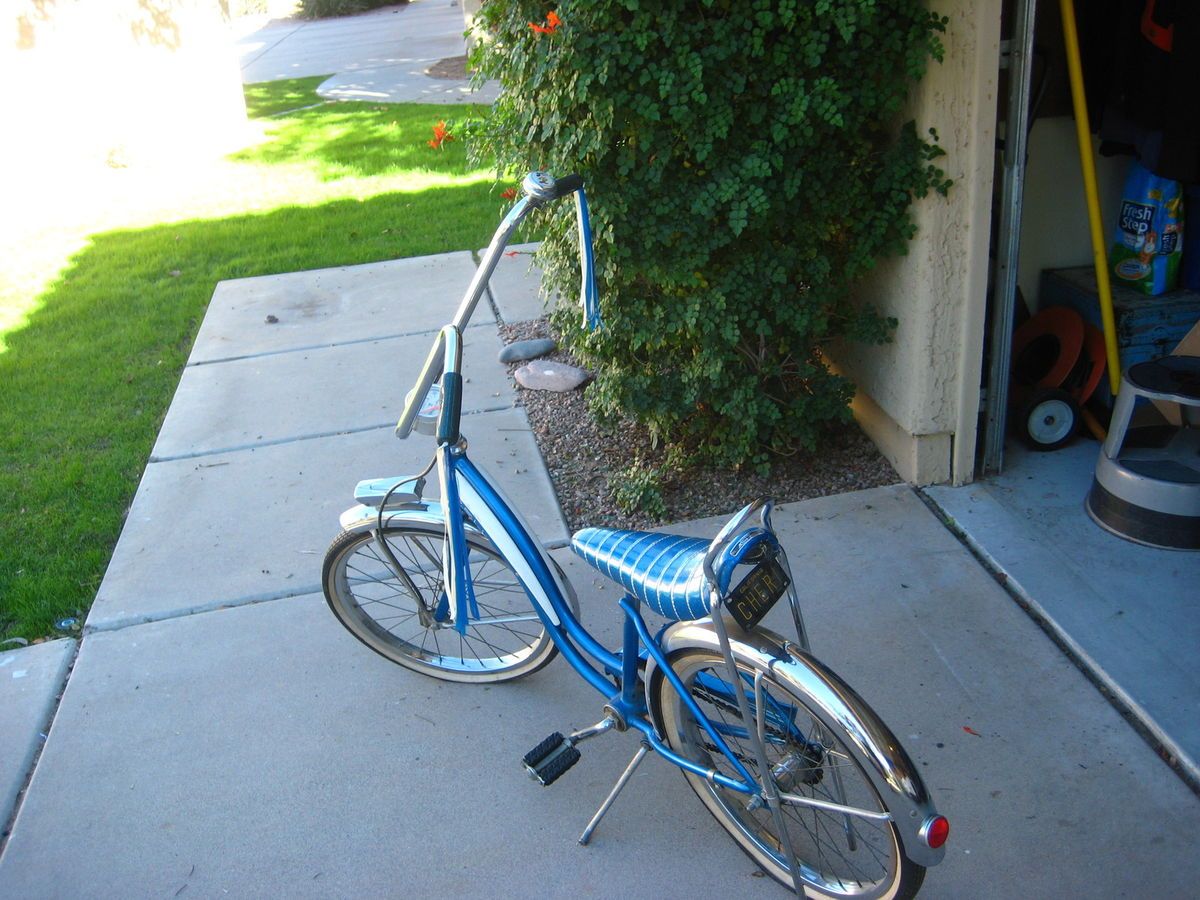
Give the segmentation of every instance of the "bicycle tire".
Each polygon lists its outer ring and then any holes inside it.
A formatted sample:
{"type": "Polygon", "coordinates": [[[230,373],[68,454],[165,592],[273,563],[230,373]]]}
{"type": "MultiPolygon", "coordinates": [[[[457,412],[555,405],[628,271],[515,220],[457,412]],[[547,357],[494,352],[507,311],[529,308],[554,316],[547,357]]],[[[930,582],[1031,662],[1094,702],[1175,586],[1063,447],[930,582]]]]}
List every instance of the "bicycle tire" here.
{"type": "Polygon", "coordinates": [[[479,535],[467,534],[469,561],[481,618],[473,621],[463,636],[447,621],[422,626],[417,613],[418,600],[434,606],[444,599],[441,559],[445,527],[425,522],[405,522],[394,517],[383,532],[401,569],[396,573],[376,543],[374,531],[343,532],[335,538],[325,556],[322,579],[326,603],[343,626],[369,648],[402,667],[441,679],[466,683],[494,683],[522,678],[549,664],[558,650],[518,577],[491,542],[479,535]]]}
{"type": "MultiPolygon", "coordinates": [[[[851,828],[845,815],[786,802],[783,806],[786,828],[806,892],[811,896],[881,900],[902,900],[914,896],[924,879],[925,868],[906,858],[899,835],[892,824],[854,817],[851,828]]],[[[887,808],[838,729],[819,715],[819,707],[797,680],[787,678],[786,666],[777,666],[762,675],[767,753],[776,785],[782,791],[879,812],[887,808]]],[[[686,781],[719,823],[762,870],[791,890],[791,863],[776,828],[773,812],[764,805],[753,809],[748,797],[684,770],[686,781]]],[[[723,656],[706,649],[688,648],[673,653],[669,661],[692,696],[749,772],[758,777],[757,757],[747,736],[737,736],[742,720],[734,692],[722,697],[718,682],[728,686],[728,673],[723,656]]],[[[660,674],[650,696],[655,716],[671,748],[707,768],[737,779],[737,772],[697,722],[667,679],[660,674]]],[[[735,656],[753,716],[755,666],[735,656]]]]}

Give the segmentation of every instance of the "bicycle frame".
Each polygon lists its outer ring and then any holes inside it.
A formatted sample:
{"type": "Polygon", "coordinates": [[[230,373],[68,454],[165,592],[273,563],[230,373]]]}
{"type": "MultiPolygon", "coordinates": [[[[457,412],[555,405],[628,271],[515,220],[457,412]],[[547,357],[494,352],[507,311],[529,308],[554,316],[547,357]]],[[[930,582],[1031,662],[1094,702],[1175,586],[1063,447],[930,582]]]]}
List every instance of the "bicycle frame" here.
{"type": "MultiPolygon", "coordinates": [[[[725,741],[720,732],[703,713],[671,669],[662,650],[642,616],[636,599],[626,596],[619,604],[625,615],[622,649],[616,652],[602,645],[576,618],[565,599],[558,577],[520,516],[507,501],[498,487],[468,459],[462,443],[451,447],[439,447],[439,471],[447,481],[443,492],[446,520],[468,516],[507,559],[521,579],[539,615],[560,652],[576,672],[606,698],[609,707],[627,726],[635,728],[656,752],[682,768],[743,794],[758,794],[757,783],[725,741]],[[665,745],[648,715],[640,675],[641,649],[661,668],[693,715],[741,778],[734,779],[698,765],[665,745]]],[[[467,549],[463,534],[451,532],[448,559],[466,559],[467,549]]],[[[463,597],[456,598],[456,615],[470,614],[463,597]]]]}

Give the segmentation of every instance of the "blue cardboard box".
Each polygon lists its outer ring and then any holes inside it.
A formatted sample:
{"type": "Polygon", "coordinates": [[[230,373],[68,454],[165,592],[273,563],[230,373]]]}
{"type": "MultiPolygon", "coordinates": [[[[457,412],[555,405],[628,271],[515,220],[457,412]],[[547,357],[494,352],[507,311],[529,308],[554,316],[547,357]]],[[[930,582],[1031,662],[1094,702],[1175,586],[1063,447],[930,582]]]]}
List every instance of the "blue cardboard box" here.
{"type": "MultiPolygon", "coordinates": [[[[1136,363],[1170,354],[1200,319],[1200,292],[1178,290],[1157,296],[1148,296],[1113,282],[1112,287],[1114,315],[1116,323],[1118,351],[1123,370],[1136,363]]],[[[1102,325],[1094,267],[1086,267],[1042,270],[1038,307],[1065,306],[1076,310],[1086,322],[1102,330],[1102,325]]],[[[1110,404],[1112,398],[1105,378],[1097,390],[1097,399],[1110,404]]]]}

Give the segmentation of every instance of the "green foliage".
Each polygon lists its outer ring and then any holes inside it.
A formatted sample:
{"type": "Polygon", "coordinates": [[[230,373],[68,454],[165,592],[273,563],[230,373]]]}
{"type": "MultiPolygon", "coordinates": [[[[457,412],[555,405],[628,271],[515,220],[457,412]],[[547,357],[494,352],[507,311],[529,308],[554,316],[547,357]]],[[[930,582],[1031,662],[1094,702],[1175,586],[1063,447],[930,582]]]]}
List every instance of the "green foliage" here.
{"type": "MultiPolygon", "coordinates": [[[[634,417],[666,441],[716,461],[764,465],[772,453],[814,446],[825,424],[846,419],[853,386],[829,371],[820,350],[838,337],[882,343],[896,323],[847,300],[849,288],[883,256],[903,253],[915,229],[909,213],[913,199],[949,186],[932,161],[941,151],[912,124],[897,125],[909,88],[943,52],[938,36],[947,23],[917,0],[663,0],[595,0],[557,5],[560,26],[540,34],[529,23],[546,24],[550,5],[522,0],[488,0],[480,18],[486,38],[473,53],[480,78],[498,78],[505,88],[478,141],[509,174],[533,168],[584,174],[595,227],[604,329],[589,335],[579,330],[577,310],[564,310],[558,324],[571,348],[599,373],[588,397],[603,418],[634,417]]],[[[549,288],[571,297],[579,290],[571,208],[550,209],[541,259],[549,288]]]]}
{"type": "Polygon", "coordinates": [[[619,473],[610,485],[613,498],[619,508],[627,514],[641,512],[655,519],[666,519],[667,511],[661,490],[660,477],[657,471],[638,458],[634,464],[619,473]]]}
{"type": "Polygon", "coordinates": [[[301,16],[308,18],[325,18],[349,15],[390,5],[407,2],[407,0],[299,0],[298,11],[301,16]]]}

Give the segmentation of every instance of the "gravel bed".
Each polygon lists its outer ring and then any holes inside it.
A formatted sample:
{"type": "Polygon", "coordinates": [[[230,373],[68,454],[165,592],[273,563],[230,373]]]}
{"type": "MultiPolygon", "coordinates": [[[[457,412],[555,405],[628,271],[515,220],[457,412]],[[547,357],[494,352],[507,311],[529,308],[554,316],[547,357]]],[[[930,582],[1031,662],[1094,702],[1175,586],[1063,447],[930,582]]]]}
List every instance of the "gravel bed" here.
{"type": "MultiPolygon", "coordinates": [[[[858,426],[850,425],[834,433],[819,454],[804,453],[776,463],[766,477],[749,471],[707,467],[668,476],[660,487],[667,514],[661,520],[642,511],[626,514],[614,502],[609,481],[640,459],[653,464],[661,459],[661,452],[653,450],[646,430],[629,424],[614,432],[598,428],[588,411],[583,389],[563,394],[517,388],[517,401],[524,406],[568,525],[572,531],[585,525],[642,528],[732,512],[759,496],[770,496],[780,503],[898,483],[900,478],[858,426]]],[[[506,344],[524,338],[555,337],[546,319],[500,325],[501,339],[506,344]]],[[[545,358],[575,365],[579,364],[561,349],[545,358]]],[[[509,364],[510,373],[524,363],[509,364]]]]}

